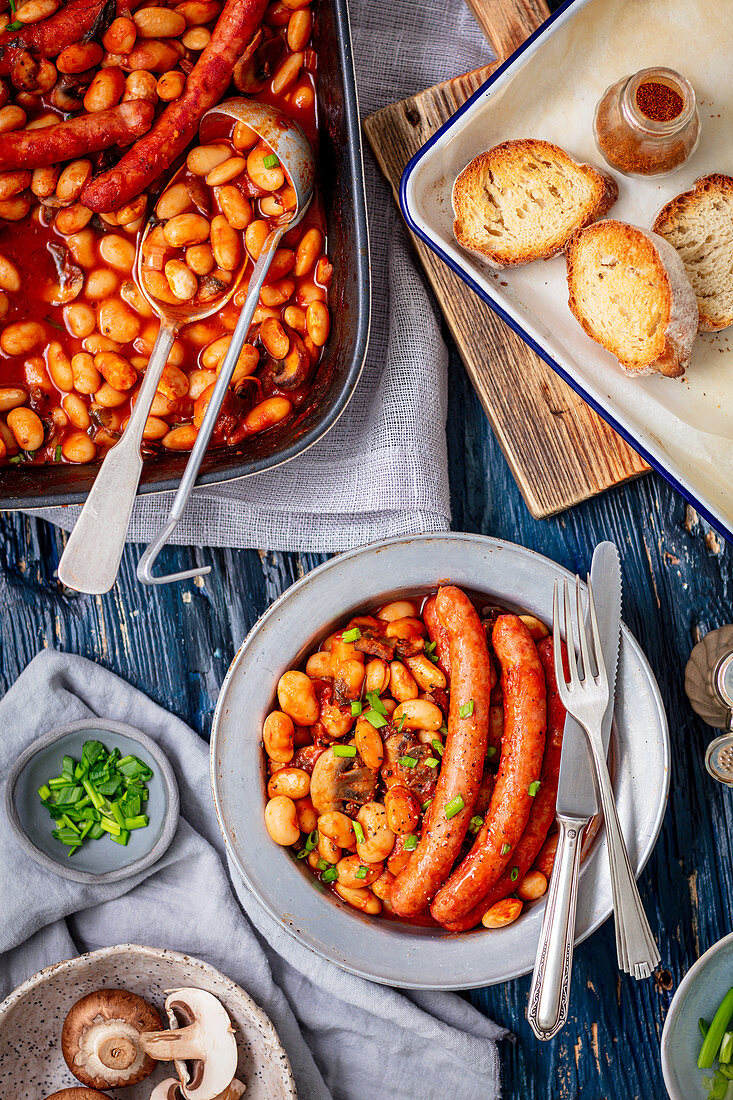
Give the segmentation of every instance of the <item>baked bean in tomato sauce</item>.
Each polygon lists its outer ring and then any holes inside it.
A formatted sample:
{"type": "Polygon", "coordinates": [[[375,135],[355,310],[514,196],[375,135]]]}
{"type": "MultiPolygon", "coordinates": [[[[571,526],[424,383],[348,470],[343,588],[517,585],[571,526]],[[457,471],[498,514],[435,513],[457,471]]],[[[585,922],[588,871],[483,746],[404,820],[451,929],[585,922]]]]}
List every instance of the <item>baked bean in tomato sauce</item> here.
{"type": "MultiPolygon", "coordinates": [[[[287,219],[294,207],[294,192],[273,152],[246,126],[219,119],[195,140],[173,185],[161,192],[162,181],[113,213],[95,214],[81,202],[85,185],[119,156],[108,151],[0,175],[0,463],[86,463],[102,457],[124,429],[160,325],[134,278],[136,244],[149,217],[158,219],[142,276],[151,295],[166,304],[230,298],[210,318],[184,326],[174,344],[144,432],[143,453],[191,449],[246,293],[247,276],[273,223],[287,219]],[[242,285],[229,296],[226,292],[244,262],[242,285]]],[[[210,38],[223,9],[219,0],[185,0],[172,6],[146,2],[129,15],[122,13],[52,59],[32,58],[0,82],[0,134],[58,123],[62,119],[106,111],[134,99],[150,100],[158,114],[185,92],[187,77],[210,38]]],[[[322,208],[317,195],[301,225],[285,234],[275,256],[214,434],[214,445],[234,445],[291,417],[306,405],[331,324],[328,297],[331,274],[322,208]]],[[[266,10],[260,31],[234,70],[231,94],[244,94],[279,107],[299,123],[313,143],[317,142],[315,87],[317,59],[311,40],[313,17],[308,0],[275,0],[266,10]]],[[[29,9],[38,0],[20,0],[16,7],[20,22],[47,17],[29,9]]]]}

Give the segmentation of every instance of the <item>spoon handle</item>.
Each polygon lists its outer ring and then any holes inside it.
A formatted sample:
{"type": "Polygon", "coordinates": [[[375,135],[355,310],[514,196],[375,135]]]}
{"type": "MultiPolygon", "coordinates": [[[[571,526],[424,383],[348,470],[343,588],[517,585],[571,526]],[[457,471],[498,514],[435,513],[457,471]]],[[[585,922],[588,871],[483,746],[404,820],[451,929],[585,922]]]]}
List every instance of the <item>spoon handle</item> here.
{"type": "Polygon", "coordinates": [[[122,437],[106,454],[58,565],[58,576],[62,583],[77,591],[93,594],[102,594],[110,590],[116,578],[142,469],[141,444],[143,432],[162,373],[168,359],[175,336],[175,328],[162,323],[133,409],[122,437]]]}
{"type": "Polygon", "coordinates": [[[225,357],[220,368],[215,386],[166,521],[158,534],[142,554],[137,569],[138,579],[145,584],[164,584],[210,573],[211,566],[200,567],[161,577],[153,576],[152,569],[158,554],[171,536],[182,516],[189,496],[195,485],[202,462],[222,404],[227,392],[256,308],[259,301],[260,291],[278,245],[286,229],[291,228],[289,223],[272,231],[268,237],[251,274],[246,298],[225,357]]]}

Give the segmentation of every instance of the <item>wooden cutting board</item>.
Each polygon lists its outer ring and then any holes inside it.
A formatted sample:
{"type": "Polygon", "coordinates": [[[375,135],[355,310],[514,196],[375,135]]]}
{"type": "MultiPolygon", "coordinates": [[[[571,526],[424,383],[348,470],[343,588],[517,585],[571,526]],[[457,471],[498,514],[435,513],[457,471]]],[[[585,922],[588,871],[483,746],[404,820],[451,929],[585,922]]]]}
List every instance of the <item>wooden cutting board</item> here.
{"type": "MultiPolygon", "coordinates": [[[[476,295],[421,241],[411,236],[467,370],[532,516],[539,518],[550,516],[648,470],[649,466],[476,295]]],[[[379,165],[397,197],[401,175],[408,161],[479,86],[550,14],[544,0],[466,0],[499,61],[384,108],[364,120],[364,129],[379,165]]]]}

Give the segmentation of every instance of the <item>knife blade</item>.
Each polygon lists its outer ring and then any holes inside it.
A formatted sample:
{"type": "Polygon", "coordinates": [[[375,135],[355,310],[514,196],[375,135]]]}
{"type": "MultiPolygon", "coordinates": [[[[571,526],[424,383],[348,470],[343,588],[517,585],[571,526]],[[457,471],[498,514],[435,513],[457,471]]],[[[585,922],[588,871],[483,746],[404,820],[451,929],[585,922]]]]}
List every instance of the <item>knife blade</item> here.
{"type": "MultiPolygon", "coordinates": [[[[597,811],[596,789],[592,764],[585,733],[576,720],[568,716],[564,728],[556,809],[559,831],[556,857],[548,889],[545,910],[530,990],[527,1017],[536,1037],[548,1041],[561,1029],[567,1017],[574,942],[578,879],[582,840],[585,827],[597,811]]],[[[590,578],[594,593],[601,644],[609,685],[609,701],[602,723],[603,743],[607,750],[615,702],[616,669],[620,642],[621,584],[620,557],[614,544],[605,541],[596,548],[592,560],[590,578]]]]}
{"type": "MultiPolygon", "coordinates": [[[[591,564],[590,576],[595,600],[601,645],[609,686],[609,702],[602,722],[602,733],[604,746],[607,752],[614,710],[616,677],[620,640],[622,585],[620,558],[617,547],[612,542],[603,542],[596,547],[591,564]]],[[[557,813],[569,817],[588,820],[599,812],[591,758],[586,736],[580,724],[568,715],[564,729],[556,807],[557,813]]]]}

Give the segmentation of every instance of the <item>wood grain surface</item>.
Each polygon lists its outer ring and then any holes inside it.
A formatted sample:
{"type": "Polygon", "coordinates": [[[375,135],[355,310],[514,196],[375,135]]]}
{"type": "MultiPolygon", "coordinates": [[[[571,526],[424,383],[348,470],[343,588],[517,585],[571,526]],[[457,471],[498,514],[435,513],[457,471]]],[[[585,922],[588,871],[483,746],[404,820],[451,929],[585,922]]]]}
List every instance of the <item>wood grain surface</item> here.
{"type": "MultiPolygon", "coordinates": [[[[624,618],[646,652],[659,682],[670,722],[672,769],[670,801],[660,838],[639,884],[663,958],[654,980],[638,984],[617,970],[611,920],[576,950],[568,1024],[555,1040],[545,1045],[534,1038],[525,1020],[529,978],[466,994],[478,1008],[517,1036],[499,1046],[505,1100],[663,1100],[658,1042],[670,1000],[682,977],[703,950],[729,931],[733,903],[733,792],[708,779],[702,760],[712,733],[693,713],[683,692],[683,668],[693,644],[708,630],[733,620],[733,547],[724,544],[656,473],[544,521],[531,518],[456,353],[452,350],[450,368],[455,381],[449,397],[448,438],[454,530],[479,531],[516,542],[551,557],[570,570],[587,570],[595,543],[611,537],[621,549],[624,574],[624,618]]],[[[79,595],[59,586],[54,574],[67,536],[43,522],[18,514],[0,514],[0,691],[6,690],[36,653],[48,646],[84,655],[113,670],[208,737],[216,698],[227,667],[245,634],[271,602],[296,579],[325,559],[319,555],[168,547],[162,554],[161,568],[170,571],[209,563],[214,571],[200,582],[146,590],[136,582],[135,568],[142,546],[126,547],[118,586],[104,598],[79,595]]]]}
{"type": "MultiPolygon", "coordinates": [[[[548,366],[421,241],[411,237],[471,379],[532,515],[539,518],[551,515],[648,470],[646,463],[548,366]]],[[[387,106],[365,120],[364,129],[378,163],[397,197],[401,175],[408,161],[494,70],[498,62],[429,89],[399,103],[387,106]]],[[[498,59],[506,58],[549,14],[543,0],[468,0],[498,59]]]]}

